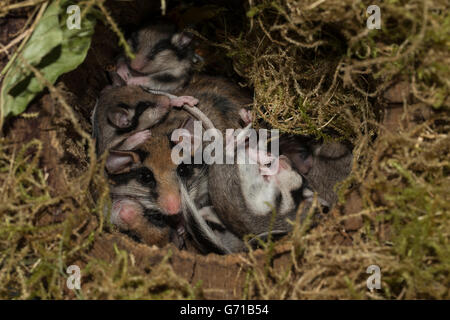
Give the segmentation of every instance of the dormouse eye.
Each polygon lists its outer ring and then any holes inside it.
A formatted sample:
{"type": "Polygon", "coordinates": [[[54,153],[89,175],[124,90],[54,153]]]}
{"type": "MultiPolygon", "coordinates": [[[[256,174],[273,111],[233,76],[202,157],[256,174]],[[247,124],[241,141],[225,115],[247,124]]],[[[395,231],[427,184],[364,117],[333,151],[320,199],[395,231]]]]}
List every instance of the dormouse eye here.
{"type": "Polygon", "coordinates": [[[138,178],[138,182],[142,184],[151,187],[149,188],[154,188],[156,185],[156,181],[152,172],[147,168],[144,168],[140,170],[138,178]]]}
{"type": "Polygon", "coordinates": [[[164,51],[169,52],[174,52],[173,47],[173,46],[170,41],[170,39],[163,39],[154,44],[154,45],[149,51],[146,56],[148,60],[154,60],[158,54],[164,51]]]}
{"type": "Polygon", "coordinates": [[[193,170],[192,166],[187,165],[182,163],[177,168],[177,174],[181,177],[186,179],[190,178],[193,174],[193,170]]]}
{"type": "Polygon", "coordinates": [[[136,112],[144,111],[145,110],[149,108],[154,108],[156,107],[156,103],[155,102],[147,101],[140,101],[136,106],[136,112]]]}
{"type": "Polygon", "coordinates": [[[145,210],[144,213],[144,217],[152,224],[157,227],[162,228],[167,227],[167,222],[163,214],[159,212],[151,210],[145,210]]]}

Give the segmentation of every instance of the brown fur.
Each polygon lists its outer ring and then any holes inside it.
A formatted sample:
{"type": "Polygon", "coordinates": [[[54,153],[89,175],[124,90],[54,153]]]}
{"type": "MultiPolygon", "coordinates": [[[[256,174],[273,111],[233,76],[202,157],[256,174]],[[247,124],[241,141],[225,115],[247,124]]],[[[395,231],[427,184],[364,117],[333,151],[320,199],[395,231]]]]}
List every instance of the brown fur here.
{"type": "Polygon", "coordinates": [[[171,151],[168,138],[165,136],[155,135],[146,142],[140,149],[147,151],[149,153],[148,157],[144,160],[143,165],[149,168],[153,173],[157,184],[156,191],[158,195],[157,203],[162,207],[161,198],[168,194],[173,194],[180,197],[180,194],[176,172],[177,165],[172,162],[171,155],[171,151]]]}
{"type": "Polygon", "coordinates": [[[175,33],[175,28],[169,25],[161,24],[144,28],[135,33],[129,40],[130,45],[132,46],[135,52],[135,58],[131,61],[124,57],[120,57],[117,63],[117,71],[123,79],[129,84],[139,84],[152,89],[172,92],[181,88],[189,82],[192,72],[194,60],[194,54],[190,44],[192,37],[186,33],[175,33]]]}
{"type": "Polygon", "coordinates": [[[106,150],[115,147],[128,137],[137,132],[151,127],[157,123],[169,110],[170,99],[165,96],[151,94],[136,86],[124,86],[120,87],[107,87],[102,91],[93,115],[93,135],[96,140],[97,150],[97,154],[101,154],[106,150]],[[155,103],[157,107],[147,109],[139,119],[138,126],[130,132],[118,134],[115,127],[112,126],[108,120],[108,116],[110,112],[114,112],[114,108],[121,103],[128,105],[132,110],[140,101],[147,101],[155,103]]]}
{"type": "MultiPolygon", "coordinates": [[[[222,130],[229,128],[240,128],[240,117],[239,112],[240,108],[252,102],[249,96],[244,94],[239,88],[221,79],[204,76],[198,76],[184,89],[180,91],[176,94],[181,95],[187,94],[201,97],[198,106],[213,122],[216,127],[222,130]],[[229,102],[220,100],[217,105],[216,97],[226,98],[229,102]],[[225,105],[219,105],[223,101],[225,105]]],[[[172,162],[170,144],[168,138],[174,129],[180,128],[190,116],[186,112],[176,109],[172,109],[164,122],[152,128],[152,137],[137,149],[139,149],[148,153],[148,155],[141,164],[135,164],[135,166],[145,166],[153,172],[157,185],[154,191],[158,196],[155,200],[157,206],[161,209],[161,196],[170,193],[180,195],[179,187],[177,179],[176,165],[172,162]]],[[[152,229],[145,223],[135,228],[141,233],[145,233],[145,229],[148,229],[147,233],[151,233],[152,229]]],[[[239,195],[239,188],[235,188],[237,198],[239,195]]]]}
{"type": "Polygon", "coordinates": [[[142,213],[137,215],[136,220],[132,224],[128,226],[126,230],[130,231],[130,234],[137,236],[140,241],[150,246],[155,245],[161,248],[172,241],[174,231],[167,225],[165,228],[157,227],[148,221],[142,213]]]}
{"type": "MultiPolygon", "coordinates": [[[[224,133],[226,128],[241,128],[241,118],[239,114],[240,109],[247,106],[251,103],[251,96],[246,92],[235,85],[223,79],[214,77],[204,76],[196,76],[187,87],[177,92],[178,95],[187,94],[194,95],[199,101],[198,108],[205,113],[208,118],[212,121],[215,127],[224,133]],[[223,98],[227,100],[216,100],[217,97],[223,98]]],[[[209,166],[209,192],[214,208],[220,216],[226,226],[232,231],[242,235],[247,234],[250,230],[247,226],[252,224],[245,213],[245,207],[241,192],[239,180],[236,174],[237,171],[235,165],[224,165],[213,165],[209,166]]],[[[173,110],[169,116],[168,121],[162,125],[167,129],[172,130],[178,127],[188,116],[184,111],[173,110]]],[[[156,126],[154,130],[160,130],[156,126]]]]}
{"type": "MultiPolygon", "coordinates": [[[[149,169],[153,174],[156,184],[154,188],[140,184],[134,179],[126,184],[121,186],[113,184],[111,188],[112,197],[129,199],[138,203],[144,208],[166,214],[164,207],[164,199],[170,194],[181,199],[178,179],[177,174],[177,165],[172,162],[170,144],[167,135],[155,133],[152,137],[137,148],[137,151],[124,151],[119,154],[129,154],[132,161],[124,171],[128,172],[134,169],[145,167],[149,169]],[[142,162],[138,154],[139,154],[146,155],[142,162]]],[[[171,224],[162,229],[153,225],[142,214],[142,218],[137,219],[135,223],[128,227],[128,231],[139,236],[144,243],[151,244],[155,244],[161,246],[169,242],[173,242],[179,246],[183,244],[192,251],[194,247],[188,236],[181,240],[177,230],[184,225],[181,215],[171,216],[169,219],[171,224]],[[170,237],[166,237],[169,233],[170,237]]]]}

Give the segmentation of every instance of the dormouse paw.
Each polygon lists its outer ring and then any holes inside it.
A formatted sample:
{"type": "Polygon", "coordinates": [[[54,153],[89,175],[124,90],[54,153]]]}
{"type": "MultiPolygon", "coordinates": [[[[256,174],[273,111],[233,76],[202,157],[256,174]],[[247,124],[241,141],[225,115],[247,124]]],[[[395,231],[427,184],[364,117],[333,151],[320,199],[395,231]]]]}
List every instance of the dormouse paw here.
{"type": "Polygon", "coordinates": [[[181,107],[185,104],[186,104],[191,107],[192,107],[199,103],[198,99],[195,98],[191,96],[179,96],[179,97],[171,99],[170,104],[175,107],[181,107]]]}
{"type": "Polygon", "coordinates": [[[134,149],[146,141],[151,137],[151,133],[150,130],[144,130],[136,133],[127,138],[122,146],[122,149],[127,150],[132,150],[134,149]]]}
{"type": "Polygon", "coordinates": [[[241,118],[245,124],[245,125],[249,125],[247,124],[252,123],[253,119],[252,114],[250,110],[246,110],[245,108],[241,108],[239,112],[239,114],[241,118]]]}
{"type": "Polygon", "coordinates": [[[111,222],[119,227],[127,229],[129,227],[135,222],[138,215],[141,210],[139,204],[134,201],[126,199],[119,200],[115,200],[113,203],[111,217],[111,222]]]}
{"type": "Polygon", "coordinates": [[[274,176],[279,172],[280,162],[278,158],[265,151],[253,149],[254,148],[248,148],[249,158],[256,162],[259,166],[259,170],[261,175],[266,179],[270,176],[274,176]]]}
{"type": "MultiPolygon", "coordinates": [[[[304,188],[303,193],[303,197],[304,197],[306,201],[311,202],[314,200],[314,193],[311,189],[307,188],[304,188]]],[[[320,205],[324,207],[330,207],[330,204],[325,200],[318,196],[317,199],[320,205]]]]}
{"type": "Polygon", "coordinates": [[[131,79],[131,74],[129,70],[129,69],[126,64],[120,64],[117,69],[117,74],[125,81],[127,81],[130,77],[131,79]]]}
{"type": "Polygon", "coordinates": [[[272,156],[267,159],[271,161],[270,162],[260,166],[260,172],[263,177],[267,180],[273,179],[279,184],[283,178],[289,176],[289,172],[290,172],[292,168],[289,159],[282,155],[277,158],[272,156]]]}

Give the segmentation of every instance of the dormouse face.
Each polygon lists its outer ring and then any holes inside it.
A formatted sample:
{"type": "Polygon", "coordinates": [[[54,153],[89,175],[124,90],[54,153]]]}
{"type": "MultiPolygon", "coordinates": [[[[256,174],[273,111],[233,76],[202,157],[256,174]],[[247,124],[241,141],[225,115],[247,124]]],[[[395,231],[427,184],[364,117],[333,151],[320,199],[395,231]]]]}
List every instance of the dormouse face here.
{"type": "Polygon", "coordinates": [[[177,165],[171,160],[171,143],[168,136],[153,136],[135,150],[131,151],[111,151],[107,161],[108,175],[111,181],[111,193],[113,198],[127,198],[135,200],[141,204],[145,211],[145,215],[151,218],[163,220],[170,216],[180,215],[182,209],[181,204],[181,197],[179,185],[180,181],[184,182],[190,189],[195,183],[195,181],[203,172],[201,168],[194,165],[181,164],[177,165]]]}
{"type": "MultiPolygon", "coordinates": [[[[175,33],[173,28],[169,26],[151,26],[143,29],[133,34],[130,39],[129,42],[135,53],[135,58],[130,63],[130,67],[138,73],[145,74],[153,74],[164,71],[171,70],[178,70],[185,73],[192,65],[194,56],[193,51],[189,46],[192,40],[192,36],[187,33],[175,33]]],[[[162,81],[172,81],[176,79],[159,79],[162,81]]]]}
{"type": "Polygon", "coordinates": [[[106,113],[109,124],[118,130],[118,134],[126,132],[130,132],[139,128],[148,128],[160,122],[170,110],[170,99],[162,95],[155,95],[147,92],[137,86],[123,86],[121,87],[112,87],[104,90],[101,95],[99,102],[103,105],[106,113]]]}
{"type": "Polygon", "coordinates": [[[142,207],[138,202],[125,198],[121,199],[115,199],[113,202],[110,219],[112,223],[120,228],[122,232],[126,233],[135,240],[150,245],[164,246],[166,244],[176,239],[174,229],[170,227],[167,223],[161,219],[158,219],[154,216],[146,216],[142,207]]]}

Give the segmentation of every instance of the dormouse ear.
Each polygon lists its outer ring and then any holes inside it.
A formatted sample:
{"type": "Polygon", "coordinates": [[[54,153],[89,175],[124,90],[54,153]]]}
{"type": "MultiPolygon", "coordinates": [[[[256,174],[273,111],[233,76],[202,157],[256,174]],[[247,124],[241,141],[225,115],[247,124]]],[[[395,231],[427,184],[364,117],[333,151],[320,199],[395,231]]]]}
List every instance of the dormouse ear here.
{"type": "Polygon", "coordinates": [[[115,106],[116,107],[112,107],[107,113],[107,116],[110,122],[115,126],[122,129],[124,128],[128,128],[131,124],[131,118],[129,115],[129,111],[126,109],[121,107],[115,106]]]}
{"type": "Polygon", "coordinates": [[[193,35],[190,33],[186,31],[182,31],[184,32],[174,34],[171,39],[171,43],[175,46],[179,48],[184,48],[188,46],[192,41],[193,39],[193,35]]]}
{"type": "Polygon", "coordinates": [[[116,174],[125,173],[130,171],[131,167],[134,163],[139,163],[140,161],[139,156],[135,152],[129,151],[110,150],[110,152],[106,161],[106,165],[105,166],[107,173],[112,174],[116,174]]]}

